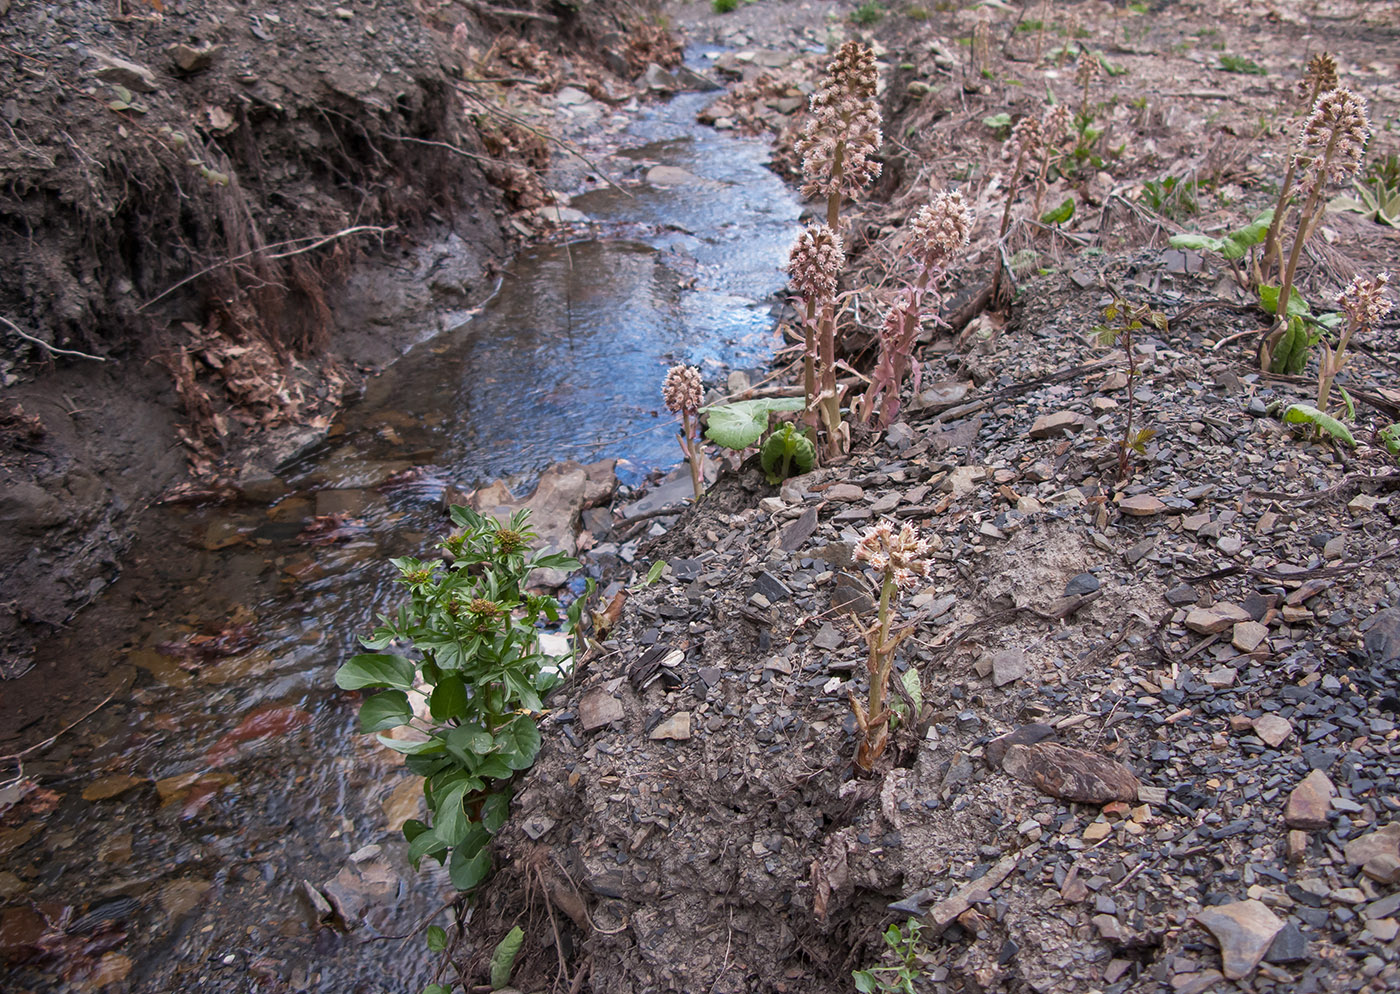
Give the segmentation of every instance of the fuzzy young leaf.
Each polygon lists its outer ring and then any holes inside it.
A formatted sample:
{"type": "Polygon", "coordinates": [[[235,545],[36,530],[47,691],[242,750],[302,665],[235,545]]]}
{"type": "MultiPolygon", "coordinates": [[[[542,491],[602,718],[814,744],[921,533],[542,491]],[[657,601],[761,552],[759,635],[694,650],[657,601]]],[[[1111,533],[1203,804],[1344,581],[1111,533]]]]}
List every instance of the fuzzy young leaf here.
{"type": "Polygon", "coordinates": [[[490,981],[492,989],[499,990],[508,986],[515,962],[523,943],[525,933],[519,926],[515,926],[501,941],[494,950],[490,963],[490,981]]]}
{"type": "Polygon", "coordinates": [[[1071,196],[1064,199],[1059,206],[1043,214],[1040,219],[1043,224],[1062,224],[1070,220],[1075,212],[1075,199],[1071,196]]]}
{"type": "Polygon", "coordinates": [[[1274,210],[1270,208],[1257,216],[1251,223],[1233,232],[1226,236],[1219,250],[1224,258],[1233,261],[1244,257],[1250,248],[1264,242],[1274,215],[1274,210]]]}
{"type": "Polygon", "coordinates": [[[1171,237],[1168,242],[1171,247],[1186,250],[1223,252],[1224,242],[1220,239],[1196,233],[1183,233],[1171,237]]]}
{"type": "MultiPolygon", "coordinates": [[[[1276,314],[1278,307],[1279,287],[1265,284],[1258,287],[1258,294],[1261,306],[1267,313],[1276,314]]],[[[1286,314],[1290,317],[1301,317],[1310,313],[1309,306],[1296,288],[1290,288],[1290,294],[1286,314]]]]}
{"type": "Polygon", "coordinates": [[[360,727],[361,733],[373,733],[407,724],[413,715],[406,693],[398,690],[387,690],[368,698],[362,705],[359,713],[360,727]]]}
{"type": "Polygon", "coordinates": [[[765,398],[709,407],[702,410],[709,416],[705,437],[722,446],[737,450],[741,450],[757,442],[768,428],[770,413],[775,412],[803,410],[806,402],[800,398],[765,398]]]}
{"type": "Polygon", "coordinates": [[[901,680],[905,690],[913,704],[914,716],[915,720],[922,709],[923,701],[921,679],[918,670],[912,666],[902,674],[901,680]]]}
{"type": "Polygon", "coordinates": [[[411,689],[415,674],[415,667],[412,661],[396,655],[379,653],[367,653],[354,656],[338,669],[335,676],[337,686],[345,690],[369,688],[391,688],[405,691],[411,689]]]}
{"type": "Polygon", "coordinates": [[[999,130],[1012,127],[1012,118],[1010,114],[1006,112],[997,113],[983,118],[982,123],[987,127],[993,130],[999,130]]]}
{"type": "Polygon", "coordinates": [[[808,472],[814,467],[816,458],[815,447],[809,438],[794,429],[792,423],[787,423],[764,442],[760,450],[760,462],[769,483],[775,485],[792,476],[808,472]]]}
{"type": "Polygon", "coordinates": [[[1354,448],[1356,443],[1352,434],[1345,424],[1308,404],[1294,404],[1285,409],[1283,421],[1293,424],[1310,424],[1324,432],[1334,439],[1354,448]]]}
{"type": "Polygon", "coordinates": [[[1400,458],[1400,423],[1395,423],[1378,432],[1378,437],[1382,445],[1393,457],[1400,458]]]}

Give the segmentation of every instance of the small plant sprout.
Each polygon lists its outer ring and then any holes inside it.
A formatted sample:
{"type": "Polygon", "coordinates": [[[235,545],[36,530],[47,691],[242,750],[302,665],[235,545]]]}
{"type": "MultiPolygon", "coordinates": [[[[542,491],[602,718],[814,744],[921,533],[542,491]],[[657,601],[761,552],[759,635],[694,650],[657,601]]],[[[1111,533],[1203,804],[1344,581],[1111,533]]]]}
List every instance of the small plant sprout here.
{"type": "MultiPolygon", "coordinates": [[[[1293,158],[1299,191],[1304,197],[1291,249],[1283,269],[1275,307],[1275,328],[1261,345],[1261,367],[1270,369],[1272,352],[1289,328],[1288,314],[1297,268],[1304,245],[1319,221],[1325,206],[1323,198],[1327,183],[1345,180],[1358,171],[1370,133],[1364,100],[1345,88],[1338,88],[1322,94],[1318,99],[1298,138],[1293,158]]],[[[1279,213],[1276,209],[1274,223],[1279,224],[1279,213]]]]}
{"type": "MultiPolygon", "coordinates": [[[[835,246],[839,251],[840,209],[843,200],[852,198],[881,174],[881,163],[873,158],[883,143],[880,113],[876,98],[878,74],[873,53],[867,46],[852,40],[842,45],[828,68],[828,77],[811,97],[810,106],[814,116],[794,146],[803,163],[803,196],[825,198],[827,205],[826,227],[831,231],[835,246]]],[[[830,304],[821,308],[816,333],[818,351],[816,404],[826,431],[825,452],[831,458],[847,451],[850,431],[841,420],[841,399],[837,384],[835,349],[836,322],[834,296],[830,304]]],[[[829,258],[845,263],[838,250],[829,258]]]]}
{"type": "Polygon", "coordinates": [[[953,258],[968,244],[973,218],[959,191],[938,193],[931,204],[920,209],[910,223],[909,252],[917,262],[918,270],[886,317],[879,335],[879,359],[861,403],[861,419],[867,423],[877,413],[880,427],[888,426],[899,413],[899,389],[912,371],[915,391],[919,389],[920,367],[912,355],[925,310],[939,322],[938,311],[942,300],[937,286],[953,258]]]}
{"type": "Polygon", "coordinates": [[[863,706],[853,692],[850,699],[861,736],[855,762],[862,770],[870,771],[887,746],[891,712],[887,704],[889,678],[898,646],[911,631],[909,627],[896,631],[893,626],[899,592],[913,587],[929,570],[928,557],[935,547],[932,541],[920,537],[913,525],[906,522],[897,532],[887,520],[874,525],[862,538],[854,551],[854,558],[869,565],[877,574],[880,587],[878,616],[874,623],[863,629],[869,651],[867,665],[869,680],[868,704],[863,706]]]}
{"type": "Polygon", "coordinates": [[[689,463],[694,493],[697,499],[701,496],[703,487],[703,449],[699,427],[699,410],[703,401],[703,389],[699,370],[692,366],[678,365],[670,368],[663,383],[663,396],[667,409],[679,415],[681,420],[682,432],[679,440],[681,449],[689,463]]]}
{"type": "Polygon", "coordinates": [[[1347,323],[1334,350],[1327,341],[1325,336],[1319,339],[1320,350],[1317,409],[1325,413],[1328,407],[1329,396],[1334,379],[1345,365],[1347,348],[1356,332],[1373,330],[1376,325],[1391,309],[1391,302],[1384,293],[1390,278],[1388,273],[1383,272],[1373,279],[1357,276],[1337,299],[1347,318],[1347,323]]]}
{"type": "Polygon", "coordinates": [[[891,923],[882,935],[886,947],[885,958],[894,960],[893,965],[882,965],[852,972],[853,980],[858,994],[914,994],[924,988],[923,983],[933,965],[930,953],[921,936],[923,927],[917,918],[909,917],[903,929],[897,924],[891,923]]]}
{"type": "Polygon", "coordinates": [[[1104,323],[1094,329],[1100,344],[1110,347],[1116,345],[1123,347],[1128,363],[1124,433],[1116,445],[1118,455],[1117,482],[1127,479],[1131,453],[1145,454],[1147,443],[1156,435],[1153,429],[1133,430],[1135,381],[1137,376],[1137,363],[1134,339],[1134,334],[1149,325],[1163,332],[1167,331],[1167,318],[1162,312],[1154,311],[1146,305],[1133,305],[1123,297],[1118,297],[1103,311],[1104,323]]]}
{"type": "Polygon", "coordinates": [[[814,432],[821,419],[821,412],[830,413],[818,400],[824,396],[828,350],[834,367],[834,333],[837,289],[839,274],[845,263],[841,239],[826,224],[813,224],[803,231],[791,251],[789,259],[789,279],[804,331],[804,386],[807,408],[804,420],[814,432]]]}
{"type": "MultiPolygon", "coordinates": [[[[1013,128],[1010,137],[1003,147],[1002,158],[1013,163],[1006,185],[1006,201],[998,234],[998,245],[1000,249],[1010,226],[1012,209],[1023,178],[1030,164],[1038,162],[1043,144],[1041,124],[1038,118],[1028,116],[1020,119],[1013,128]]],[[[995,267],[991,299],[995,305],[1000,299],[1001,282],[1004,265],[1000,254],[995,267]]]]}

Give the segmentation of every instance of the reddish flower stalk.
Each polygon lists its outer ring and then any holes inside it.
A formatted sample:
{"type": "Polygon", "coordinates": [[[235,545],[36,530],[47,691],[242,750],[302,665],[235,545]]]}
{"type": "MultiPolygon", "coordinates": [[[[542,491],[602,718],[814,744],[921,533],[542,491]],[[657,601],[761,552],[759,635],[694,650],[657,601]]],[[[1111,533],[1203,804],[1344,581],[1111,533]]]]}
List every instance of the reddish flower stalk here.
{"type": "Polygon", "coordinates": [[[703,490],[703,449],[699,426],[699,409],[703,402],[703,387],[698,368],[678,364],[668,371],[663,386],[663,397],[668,410],[681,415],[682,433],[679,439],[681,449],[688,460],[695,498],[699,499],[703,490]]]}

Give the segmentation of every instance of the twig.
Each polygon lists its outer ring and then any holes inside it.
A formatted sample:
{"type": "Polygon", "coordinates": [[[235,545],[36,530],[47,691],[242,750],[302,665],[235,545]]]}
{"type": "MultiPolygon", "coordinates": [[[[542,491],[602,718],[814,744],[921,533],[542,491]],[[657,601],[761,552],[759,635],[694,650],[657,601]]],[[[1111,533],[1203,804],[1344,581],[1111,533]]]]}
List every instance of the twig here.
{"type": "Polygon", "coordinates": [[[111,691],[105,698],[78,718],[45,740],[16,753],[0,757],[0,762],[18,761],[33,752],[44,749],[51,745],[61,736],[98,711],[113,699],[122,687],[118,686],[111,691]]]}
{"type": "Polygon", "coordinates": [[[370,225],[359,225],[326,235],[303,236],[275,243],[259,248],[251,249],[201,270],[179,281],[137,307],[138,313],[181,287],[208,274],[259,254],[265,250],[294,245],[300,242],[311,241],[311,244],[285,252],[275,253],[265,257],[265,261],[279,260],[308,252],[340,238],[355,234],[367,232],[382,235],[398,229],[396,224],[385,227],[370,225]]]}
{"type": "Polygon", "coordinates": [[[497,164],[503,161],[493,157],[468,151],[450,143],[398,135],[384,135],[385,139],[417,144],[445,149],[457,155],[476,161],[497,164]]]}
{"type": "Polygon", "coordinates": [[[555,25],[559,24],[559,18],[553,15],[518,9],[499,8],[474,0],[455,0],[458,4],[479,13],[507,18],[530,20],[536,20],[555,25]]]}
{"type": "Polygon", "coordinates": [[[83,358],[100,362],[106,362],[107,358],[92,355],[78,351],[60,348],[24,331],[12,321],[0,314],[0,321],[6,325],[16,334],[24,339],[40,346],[52,354],[66,355],[83,358]]]}

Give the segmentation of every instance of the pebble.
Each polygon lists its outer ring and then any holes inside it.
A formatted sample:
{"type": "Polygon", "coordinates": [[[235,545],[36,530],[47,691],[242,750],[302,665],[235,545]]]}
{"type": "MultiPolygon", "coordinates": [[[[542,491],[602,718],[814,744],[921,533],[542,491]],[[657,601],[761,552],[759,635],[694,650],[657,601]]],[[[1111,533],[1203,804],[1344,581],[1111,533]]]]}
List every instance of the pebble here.
{"type": "Polygon", "coordinates": [[[1167,505],[1159,499],[1150,495],[1139,495],[1123,499],[1119,505],[1120,510],[1129,516],[1142,517],[1157,515],[1168,509],[1167,505]]]}
{"type": "Polygon", "coordinates": [[[1232,645],[1242,652],[1253,653],[1268,636],[1268,627],[1252,620],[1237,622],[1233,627],[1232,640],[1232,645]]]}
{"type": "Polygon", "coordinates": [[[1272,748],[1277,748],[1292,734],[1293,728],[1291,722],[1286,719],[1274,714],[1265,714],[1253,720],[1252,725],[1255,734],[1264,742],[1272,748]]]}
{"type": "Polygon", "coordinates": [[[1027,676],[1028,666],[1023,651],[1018,648],[999,651],[992,656],[991,663],[991,670],[993,682],[997,687],[1001,687],[1027,676]]]}
{"type": "Polygon", "coordinates": [[[1116,800],[1137,801],[1140,784],[1136,776],[1124,765],[1099,754],[1050,742],[1040,742],[1033,745],[1013,745],[1007,749],[1001,767],[1011,775],[1052,796],[1083,803],[1102,804],[1116,800]]]}
{"type": "Polygon", "coordinates": [[[1249,613],[1239,605],[1227,602],[1221,602],[1208,607],[1192,609],[1187,615],[1183,624],[1193,632],[1207,635],[1221,633],[1239,623],[1251,620],[1249,613]]]}
{"type": "Polygon", "coordinates": [[[1313,770],[1290,794],[1284,811],[1285,823],[1291,828],[1313,831],[1325,830],[1328,826],[1328,815],[1331,809],[1331,798],[1335,793],[1335,787],[1326,774],[1320,770],[1313,770]]]}
{"type": "Polygon", "coordinates": [[[1227,979],[1238,980],[1243,979],[1253,972],[1285,924],[1262,902],[1252,899],[1208,908],[1196,913],[1195,919],[1215,936],[1220,945],[1223,974],[1227,979]]]}

